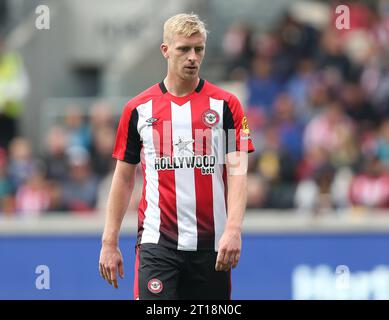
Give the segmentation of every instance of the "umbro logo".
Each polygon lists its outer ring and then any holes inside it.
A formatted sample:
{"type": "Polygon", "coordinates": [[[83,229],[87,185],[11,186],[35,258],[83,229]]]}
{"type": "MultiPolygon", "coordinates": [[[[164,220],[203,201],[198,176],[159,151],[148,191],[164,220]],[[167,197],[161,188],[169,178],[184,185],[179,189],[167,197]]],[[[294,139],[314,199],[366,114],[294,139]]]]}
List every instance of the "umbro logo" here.
{"type": "Polygon", "coordinates": [[[144,122],[148,123],[149,126],[153,125],[157,120],[158,122],[158,119],[153,117],[152,117],[148,119],[144,122]]]}

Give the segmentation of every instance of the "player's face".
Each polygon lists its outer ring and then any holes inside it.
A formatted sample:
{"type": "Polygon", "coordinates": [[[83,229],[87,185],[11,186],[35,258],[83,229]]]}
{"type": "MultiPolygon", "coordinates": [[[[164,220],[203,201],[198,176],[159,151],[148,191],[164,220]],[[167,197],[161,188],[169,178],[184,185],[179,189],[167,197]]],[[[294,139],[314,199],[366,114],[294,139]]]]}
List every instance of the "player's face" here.
{"type": "Polygon", "coordinates": [[[190,80],[198,77],[200,66],[204,56],[205,50],[205,36],[199,33],[198,33],[188,37],[181,35],[175,35],[166,47],[166,52],[165,56],[168,60],[169,72],[179,77],[184,80],[190,80]]]}

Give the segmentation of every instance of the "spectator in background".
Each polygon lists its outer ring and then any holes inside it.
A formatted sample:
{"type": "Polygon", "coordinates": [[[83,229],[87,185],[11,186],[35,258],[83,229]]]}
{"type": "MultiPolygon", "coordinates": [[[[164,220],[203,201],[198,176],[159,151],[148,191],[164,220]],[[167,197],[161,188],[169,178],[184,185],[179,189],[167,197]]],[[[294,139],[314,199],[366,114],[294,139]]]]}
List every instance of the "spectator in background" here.
{"type": "Polygon", "coordinates": [[[29,175],[25,181],[18,189],[16,193],[16,210],[19,216],[28,217],[39,216],[49,208],[49,199],[47,186],[46,179],[46,174],[45,169],[43,163],[34,162],[34,171],[29,175]]]}
{"type": "Polygon", "coordinates": [[[389,90],[386,88],[389,88],[389,62],[387,62],[386,56],[383,61],[379,61],[378,57],[373,57],[375,61],[369,64],[365,65],[360,79],[361,87],[365,92],[367,97],[371,103],[375,113],[380,117],[389,117],[389,90]]]}
{"type": "Polygon", "coordinates": [[[65,117],[65,129],[67,136],[68,147],[77,146],[90,150],[91,142],[91,131],[89,125],[84,122],[84,118],[81,112],[79,107],[75,105],[67,107],[65,117]]]}
{"type": "Polygon", "coordinates": [[[90,212],[95,209],[98,184],[97,178],[93,175],[91,171],[90,156],[88,151],[84,148],[76,145],[71,147],[67,150],[69,170],[68,177],[62,185],[63,199],[64,206],[68,210],[81,213],[84,212],[90,212]]]}
{"type": "Polygon", "coordinates": [[[111,111],[111,106],[107,103],[101,101],[92,105],[90,112],[90,121],[92,142],[91,149],[91,155],[93,159],[92,166],[94,172],[99,178],[103,178],[110,170],[112,159],[112,152],[116,134],[115,133],[116,128],[114,118],[111,111]]]}
{"type": "Polygon", "coordinates": [[[293,16],[286,12],[282,17],[275,29],[275,34],[278,36],[279,40],[278,39],[280,49],[275,56],[275,71],[281,81],[284,82],[288,80],[294,72],[298,61],[302,57],[310,57],[314,55],[316,50],[319,37],[318,31],[310,25],[299,22],[293,16]]]}
{"type": "Polygon", "coordinates": [[[389,0],[379,0],[377,13],[374,20],[375,24],[372,29],[374,35],[380,47],[384,51],[389,51],[389,0]]]}
{"type": "Polygon", "coordinates": [[[99,178],[103,178],[110,170],[112,159],[112,153],[113,147],[115,140],[116,135],[114,129],[110,127],[104,127],[95,132],[94,136],[92,156],[93,160],[92,167],[94,172],[99,178]]]}
{"type": "Polygon", "coordinates": [[[375,157],[366,158],[363,164],[363,171],[357,174],[352,180],[349,193],[350,201],[354,206],[361,206],[371,208],[389,208],[389,172],[385,171],[379,160],[375,157]]]}
{"type": "Polygon", "coordinates": [[[66,134],[64,129],[60,126],[53,126],[47,132],[44,157],[44,161],[46,165],[47,171],[47,175],[48,179],[58,181],[63,181],[67,175],[68,167],[67,169],[66,148],[68,143],[66,134]]]}
{"type": "Polygon", "coordinates": [[[61,186],[61,185],[58,181],[54,180],[49,180],[46,182],[47,188],[47,195],[49,200],[48,202],[48,206],[46,209],[47,212],[54,212],[57,214],[67,212],[65,211],[69,209],[65,206],[63,192],[61,186]]]}
{"type": "Polygon", "coordinates": [[[268,118],[271,114],[273,104],[278,94],[282,92],[283,88],[281,82],[274,73],[273,67],[273,63],[270,57],[257,55],[252,62],[252,72],[248,79],[248,106],[251,108],[259,108],[268,118]]]}
{"type": "Polygon", "coordinates": [[[316,116],[320,114],[326,107],[330,100],[330,92],[329,87],[323,76],[320,72],[316,72],[310,82],[307,89],[307,107],[304,113],[298,112],[297,115],[299,120],[306,125],[316,116]]]}
{"type": "Polygon", "coordinates": [[[317,59],[318,63],[318,67],[322,70],[326,70],[333,73],[333,76],[340,80],[347,80],[351,78],[352,72],[352,65],[350,60],[344,52],[344,49],[342,45],[342,38],[338,36],[336,30],[329,26],[324,32],[322,36],[319,50],[317,59]]]}
{"type": "Polygon", "coordinates": [[[389,117],[382,122],[382,123],[379,130],[379,133],[375,148],[375,153],[378,159],[382,164],[385,171],[389,171],[389,117]]]}
{"type": "Polygon", "coordinates": [[[266,185],[264,190],[268,190],[264,204],[267,208],[276,208],[283,209],[293,207],[294,182],[295,178],[295,164],[292,157],[281,147],[278,130],[277,126],[270,126],[265,129],[264,136],[264,147],[260,151],[258,161],[258,170],[266,185]]]}
{"type": "Polygon", "coordinates": [[[90,118],[89,116],[90,122],[91,130],[93,134],[97,132],[99,129],[108,127],[109,128],[116,128],[115,124],[115,120],[112,113],[112,108],[110,104],[106,102],[102,101],[99,101],[92,105],[91,109],[90,110],[90,118]]]}
{"type": "Polygon", "coordinates": [[[67,136],[63,127],[59,125],[53,125],[48,131],[46,138],[45,151],[43,157],[47,172],[47,179],[46,184],[47,186],[48,206],[45,211],[52,212],[62,212],[68,209],[67,208],[64,203],[63,196],[63,192],[61,186],[65,181],[68,175],[68,162],[66,150],[68,144],[67,140],[67,136]]]}
{"type": "Polygon", "coordinates": [[[318,146],[313,146],[303,151],[304,155],[302,159],[299,163],[297,167],[297,179],[300,180],[309,179],[313,177],[315,172],[316,172],[322,167],[329,165],[330,161],[329,160],[329,155],[326,149],[318,146]]]}
{"type": "Polygon", "coordinates": [[[355,130],[354,124],[350,118],[342,111],[342,107],[337,100],[333,100],[321,113],[310,121],[307,126],[304,135],[304,144],[306,149],[319,148],[326,150],[330,157],[331,162],[336,166],[347,165],[351,165],[355,163],[358,155],[354,140],[355,130]]]}
{"type": "Polygon", "coordinates": [[[9,143],[18,133],[17,120],[22,111],[22,102],[28,92],[29,84],[28,80],[21,57],[15,52],[10,51],[5,48],[5,44],[0,36],[0,147],[7,148],[9,143]]]}
{"type": "Polygon", "coordinates": [[[258,174],[253,173],[249,173],[247,179],[247,208],[250,209],[263,207],[266,200],[267,195],[268,191],[266,186],[267,186],[262,177],[258,174]]]}
{"type": "Polygon", "coordinates": [[[378,122],[378,117],[375,111],[367,100],[363,91],[357,83],[353,82],[346,82],[342,87],[340,99],[345,111],[348,116],[356,122],[359,126],[359,128],[370,128],[375,126],[378,122]]]}
{"type": "Polygon", "coordinates": [[[315,77],[315,63],[313,59],[306,57],[302,57],[297,63],[296,72],[291,78],[286,85],[286,89],[288,93],[292,99],[296,108],[296,117],[302,121],[306,122],[310,120],[314,114],[314,110],[309,106],[309,90],[312,83],[315,77]]]}
{"type": "Polygon", "coordinates": [[[349,191],[351,183],[353,177],[353,173],[350,167],[345,166],[336,170],[334,178],[332,183],[330,193],[331,191],[331,200],[334,207],[336,209],[340,212],[345,209],[350,207],[349,191]]]}
{"type": "Polygon", "coordinates": [[[10,142],[9,151],[9,158],[8,171],[14,192],[19,189],[19,188],[28,178],[34,174],[35,170],[35,165],[30,143],[27,139],[19,137],[14,139],[10,142]]]}
{"type": "Polygon", "coordinates": [[[13,205],[12,187],[11,182],[8,176],[7,171],[7,156],[5,150],[0,148],[0,213],[9,214],[13,212],[14,203],[13,205]]]}
{"type": "Polygon", "coordinates": [[[251,27],[243,23],[235,23],[237,24],[232,24],[224,36],[222,46],[227,65],[226,69],[227,73],[227,77],[231,80],[242,80],[246,76],[248,71],[250,68],[250,62],[254,54],[254,51],[252,45],[252,32],[251,27]]]}
{"type": "Polygon", "coordinates": [[[274,124],[278,127],[279,136],[282,149],[286,151],[294,160],[297,163],[301,159],[302,155],[302,140],[303,136],[304,128],[296,118],[294,112],[294,106],[290,97],[285,93],[279,95],[276,100],[274,104],[273,118],[272,120],[274,124]]]}
{"type": "Polygon", "coordinates": [[[389,87],[389,63],[387,58],[389,50],[389,46],[388,42],[389,38],[389,15],[385,6],[386,0],[380,2],[373,25],[370,30],[369,37],[371,44],[361,67],[362,70],[360,80],[360,84],[367,98],[371,103],[376,113],[380,116],[389,116],[389,93],[387,88],[389,87]]]}
{"type": "Polygon", "coordinates": [[[326,164],[316,169],[312,177],[301,181],[297,186],[294,200],[296,208],[302,213],[309,213],[318,214],[333,209],[333,203],[331,195],[331,188],[334,176],[334,169],[329,165],[326,164]]]}

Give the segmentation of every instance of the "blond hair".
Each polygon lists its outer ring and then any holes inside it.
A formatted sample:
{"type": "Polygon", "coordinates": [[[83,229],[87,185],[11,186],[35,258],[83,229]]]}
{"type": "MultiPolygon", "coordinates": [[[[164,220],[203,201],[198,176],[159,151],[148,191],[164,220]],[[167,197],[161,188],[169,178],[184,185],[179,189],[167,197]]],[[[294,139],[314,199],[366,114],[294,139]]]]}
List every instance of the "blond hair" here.
{"type": "Polygon", "coordinates": [[[207,31],[205,27],[205,22],[201,21],[197,14],[192,13],[190,14],[183,13],[172,16],[164,23],[163,42],[169,43],[174,35],[180,34],[186,37],[190,37],[194,34],[199,33],[204,35],[206,40],[207,31]]]}

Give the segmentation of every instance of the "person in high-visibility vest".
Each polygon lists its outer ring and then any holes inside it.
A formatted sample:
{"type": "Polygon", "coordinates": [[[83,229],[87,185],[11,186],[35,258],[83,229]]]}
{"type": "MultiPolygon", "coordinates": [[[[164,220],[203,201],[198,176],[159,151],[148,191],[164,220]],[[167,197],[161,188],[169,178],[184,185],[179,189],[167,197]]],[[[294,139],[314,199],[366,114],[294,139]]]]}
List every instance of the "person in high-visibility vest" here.
{"type": "Polygon", "coordinates": [[[28,92],[29,83],[27,76],[21,57],[18,53],[6,50],[4,44],[0,38],[0,147],[6,148],[9,142],[17,133],[17,121],[21,113],[22,113],[23,101],[28,92]]]}

